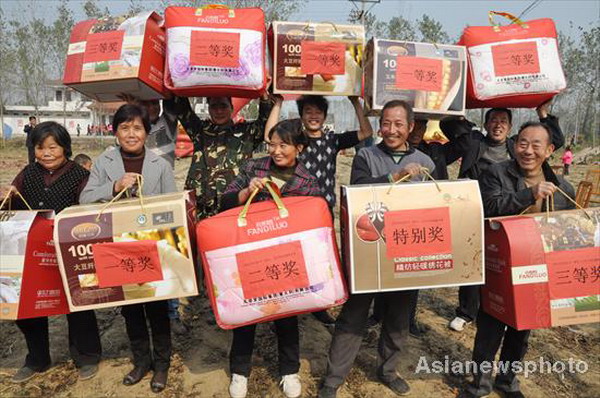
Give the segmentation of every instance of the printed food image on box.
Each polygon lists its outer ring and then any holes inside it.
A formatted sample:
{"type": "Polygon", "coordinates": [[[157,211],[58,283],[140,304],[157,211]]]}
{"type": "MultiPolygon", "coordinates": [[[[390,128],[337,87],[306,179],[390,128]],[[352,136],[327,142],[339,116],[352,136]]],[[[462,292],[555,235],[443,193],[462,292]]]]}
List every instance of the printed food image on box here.
{"type": "Polygon", "coordinates": [[[325,23],[273,22],[275,68],[274,87],[274,93],[329,95],[360,95],[362,87],[362,61],[364,45],[364,28],[360,26],[325,23]]]}

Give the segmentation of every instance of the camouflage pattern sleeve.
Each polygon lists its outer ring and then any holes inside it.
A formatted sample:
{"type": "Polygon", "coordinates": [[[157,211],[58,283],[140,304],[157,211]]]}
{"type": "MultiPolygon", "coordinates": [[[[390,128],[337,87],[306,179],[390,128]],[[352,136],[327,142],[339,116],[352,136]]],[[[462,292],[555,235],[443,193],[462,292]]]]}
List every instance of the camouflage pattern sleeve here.
{"type": "Polygon", "coordinates": [[[269,116],[274,103],[270,100],[265,100],[261,99],[259,105],[259,113],[258,118],[254,121],[249,123],[250,132],[250,136],[252,137],[254,148],[255,150],[264,140],[264,130],[269,116]]]}
{"type": "Polygon", "coordinates": [[[164,112],[178,119],[194,143],[199,142],[202,138],[202,132],[205,126],[208,122],[200,119],[196,114],[192,108],[189,99],[186,97],[180,97],[176,96],[171,99],[166,100],[163,102],[164,112]]]}
{"type": "Polygon", "coordinates": [[[252,171],[252,164],[254,163],[252,159],[248,159],[250,160],[245,161],[243,165],[240,169],[239,173],[231,183],[227,187],[223,194],[238,193],[243,189],[249,186],[250,180],[253,178],[254,174],[252,171]]]}

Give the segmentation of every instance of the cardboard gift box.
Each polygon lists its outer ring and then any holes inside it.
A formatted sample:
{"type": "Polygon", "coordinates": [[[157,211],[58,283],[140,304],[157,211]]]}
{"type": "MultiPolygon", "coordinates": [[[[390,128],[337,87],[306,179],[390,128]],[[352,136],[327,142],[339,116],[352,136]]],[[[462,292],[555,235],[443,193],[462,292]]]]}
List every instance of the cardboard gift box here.
{"type": "Polygon", "coordinates": [[[387,102],[393,100],[403,100],[411,104],[416,114],[421,114],[428,118],[441,118],[448,115],[463,116],[465,112],[466,72],[466,51],[464,46],[399,41],[374,38],[370,40],[367,46],[365,58],[365,99],[367,110],[371,115],[378,114],[387,102]]]}
{"type": "Polygon", "coordinates": [[[167,35],[167,51],[165,85],[175,94],[185,96],[226,96],[255,98],[265,91],[267,82],[266,47],[266,32],[264,12],[259,8],[248,8],[230,9],[224,6],[213,5],[199,8],[189,7],[167,7],[165,11],[165,23],[167,35]]]}
{"type": "Polygon", "coordinates": [[[106,17],[99,20],[88,20],[80,22],[75,25],[71,34],[63,80],[64,84],[95,100],[104,102],[119,101],[119,94],[126,93],[143,100],[159,99],[164,97],[167,92],[163,83],[163,76],[165,57],[165,39],[161,16],[152,12],[139,14],[129,19],[123,16],[113,17],[106,17]]]}
{"type": "Polygon", "coordinates": [[[70,309],[74,311],[102,308],[189,296],[198,294],[193,252],[191,244],[194,240],[195,199],[191,191],[144,197],[142,204],[139,199],[122,200],[109,204],[94,204],[69,207],[57,215],[55,224],[54,237],[60,269],[70,309]]]}
{"type": "Polygon", "coordinates": [[[480,193],[477,181],[460,180],[443,182],[420,182],[396,184],[354,185],[341,187],[341,211],[340,216],[343,257],[351,293],[367,293],[480,284],[484,282],[482,253],[483,247],[483,213],[480,193]]]}
{"type": "Polygon", "coordinates": [[[467,108],[504,107],[524,107],[533,108],[552,98],[566,88],[566,81],[561,62],[555,24],[552,19],[545,18],[523,22],[509,13],[489,11],[490,23],[493,23],[493,16],[498,15],[509,19],[512,23],[505,26],[469,26],[465,28],[459,43],[467,47],[469,66],[467,82],[467,108]]]}
{"type": "Polygon", "coordinates": [[[70,313],[58,266],[52,235],[54,219],[54,212],[50,210],[18,211],[5,210],[0,212],[0,319],[13,320],[70,313]]]}
{"type": "Polygon", "coordinates": [[[482,306],[485,311],[500,320],[518,330],[534,329],[595,322],[600,322],[600,208],[585,209],[589,217],[580,210],[552,212],[548,214],[529,214],[518,216],[495,218],[487,222],[485,234],[486,244],[485,253],[486,283],[482,290],[482,306]]]}
{"type": "Polygon", "coordinates": [[[344,96],[360,96],[362,92],[362,62],[365,40],[364,25],[339,25],[331,23],[291,22],[275,21],[272,25],[270,32],[270,45],[274,60],[273,89],[274,93],[285,94],[298,94],[344,96]]]}
{"type": "Polygon", "coordinates": [[[197,228],[198,247],[201,253],[207,289],[218,325],[225,329],[283,318],[294,315],[324,309],[341,304],[347,300],[347,292],[341,269],[332,218],[325,199],[315,197],[286,197],[281,200],[256,203],[249,208],[234,208],[199,222],[197,228]]]}

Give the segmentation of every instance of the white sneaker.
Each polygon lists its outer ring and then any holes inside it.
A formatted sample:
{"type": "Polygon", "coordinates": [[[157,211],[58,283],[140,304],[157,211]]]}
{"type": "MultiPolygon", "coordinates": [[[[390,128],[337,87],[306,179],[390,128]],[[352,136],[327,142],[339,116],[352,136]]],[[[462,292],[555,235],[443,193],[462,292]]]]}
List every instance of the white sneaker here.
{"type": "Polygon", "coordinates": [[[247,394],[247,388],[248,378],[244,376],[237,374],[232,374],[231,382],[229,387],[229,391],[231,398],[245,398],[247,394]]]}
{"type": "Polygon", "coordinates": [[[300,397],[301,393],[301,386],[300,379],[298,374],[290,374],[282,377],[280,384],[282,388],[284,395],[288,398],[295,398],[300,397]]]}
{"type": "Polygon", "coordinates": [[[450,322],[449,327],[451,329],[455,331],[463,331],[465,326],[470,323],[466,320],[462,318],[457,316],[450,322]]]}

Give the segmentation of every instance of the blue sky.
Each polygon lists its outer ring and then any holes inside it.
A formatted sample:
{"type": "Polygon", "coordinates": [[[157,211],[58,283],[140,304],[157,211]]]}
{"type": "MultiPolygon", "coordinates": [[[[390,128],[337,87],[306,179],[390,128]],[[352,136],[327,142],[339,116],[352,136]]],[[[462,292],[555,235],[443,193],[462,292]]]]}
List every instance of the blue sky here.
{"type": "MultiPolygon", "coordinates": [[[[492,1],[455,1],[451,0],[443,1],[429,1],[383,0],[372,8],[372,12],[381,20],[387,21],[394,16],[402,16],[410,20],[420,18],[423,14],[427,14],[441,22],[452,38],[458,37],[465,25],[487,25],[487,11],[491,10],[508,12],[518,15],[536,0],[492,1]]],[[[599,24],[600,18],[600,0],[544,0],[539,3],[526,14],[525,19],[533,19],[546,17],[553,18],[558,28],[566,33],[577,33],[569,28],[569,21],[573,22],[575,26],[581,25],[586,27],[591,23],[599,24]]],[[[302,21],[308,20],[317,21],[345,22],[353,6],[349,0],[308,0],[305,7],[291,19],[302,21]]],[[[10,20],[22,10],[22,4],[27,2],[20,0],[0,0],[0,4],[10,20]]],[[[115,15],[123,12],[128,8],[129,0],[99,0],[101,7],[107,6],[115,15]]],[[[37,9],[48,14],[48,19],[53,19],[53,14],[58,2],[54,0],[34,0],[37,9]]],[[[71,0],[72,8],[76,13],[76,20],[84,19],[81,5],[84,1],[78,0],[71,0]]],[[[159,3],[157,1],[149,0],[144,2],[150,7],[159,3]]]]}

